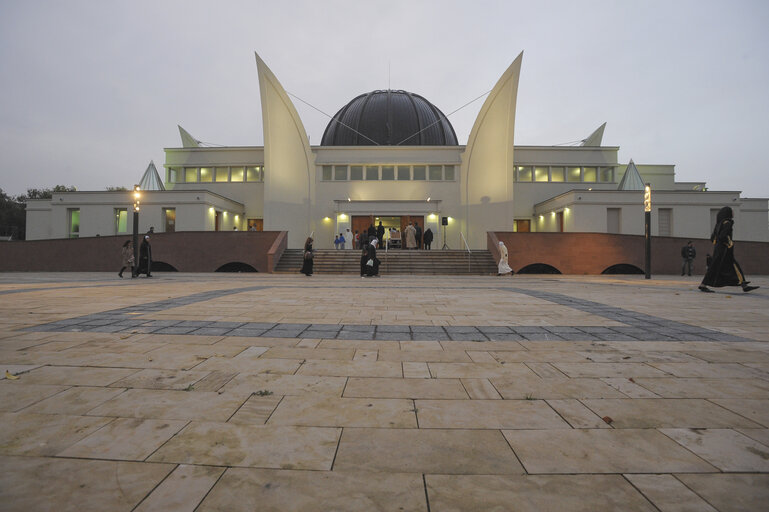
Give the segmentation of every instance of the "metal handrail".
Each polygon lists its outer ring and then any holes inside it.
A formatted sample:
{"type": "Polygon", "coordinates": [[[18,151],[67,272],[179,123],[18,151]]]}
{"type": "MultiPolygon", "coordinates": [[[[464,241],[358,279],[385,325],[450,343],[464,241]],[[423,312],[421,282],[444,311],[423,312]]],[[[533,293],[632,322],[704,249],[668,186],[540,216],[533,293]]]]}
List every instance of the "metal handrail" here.
{"type": "Polygon", "coordinates": [[[462,232],[460,230],[460,236],[466,248],[468,255],[468,273],[470,273],[471,269],[471,251],[467,242],[462,232]]]}

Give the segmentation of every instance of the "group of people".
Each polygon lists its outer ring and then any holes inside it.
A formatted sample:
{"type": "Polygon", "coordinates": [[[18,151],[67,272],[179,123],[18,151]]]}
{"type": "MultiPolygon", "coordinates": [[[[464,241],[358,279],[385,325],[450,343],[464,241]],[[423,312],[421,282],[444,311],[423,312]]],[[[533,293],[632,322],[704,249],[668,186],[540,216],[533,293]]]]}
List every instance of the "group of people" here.
{"type": "Polygon", "coordinates": [[[148,277],[152,277],[151,271],[152,263],[152,250],[150,242],[150,234],[154,234],[154,228],[152,227],[144,236],[139,248],[139,265],[135,264],[133,244],[131,240],[127,240],[123,245],[121,251],[122,266],[118,274],[119,278],[123,278],[123,272],[130,267],[132,279],[138,277],[140,274],[144,274],[148,277]]]}
{"type": "MultiPolygon", "coordinates": [[[[724,207],[718,213],[711,239],[714,249],[712,257],[708,255],[706,273],[698,288],[703,292],[710,293],[714,292],[708,287],[740,286],[744,292],[749,292],[760,287],[750,285],[734,255],[733,228],[734,222],[732,208],[724,207]]],[[[343,244],[346,249],[353,240],[361,251],[360,266],[360,277],[378,277],[380,260],[376,256],[377,247],[384,234],[384,227],[381,222],[376,229],[372,223],[361,238],[356,231],[354,238],[347,229],[349,239],[341,233],[335,242],[337,246],[343,244]]],[[[417,249],[423,241],[428,250],[432,241],[432,233],[429,228],[423,233],[416,222],[411,222],[404,230],[406,249],[417,249]]],[[[498,241],[498,276],[515,274],[508,261],[508,251],[503,241],[498,241]]],[[[691,274],[696,251],[691,241],[680,250],[683,261],[681,275],[691,274]]],[[[312,238],[308,237],[304,250],[304,262],[301,272],[308,276],[312,275],[313,261],[312,238]]],[[[129,245],[130,241],[123,247],[125,255],[125,247],[129,245]]],[[[143,262],[140,258],[140,269],[143,262]]]]}
{"type": "MultiPolygon", "coordinates": [[[[431,244],[434,238],[432,230],[428,228],[423,232],[417,221],[408,224],[404,229],[402,233],[395,228],[389,228],[388,248],[395,246],[407,249],[422,249],[431,250],[431,244]]],[[[353,249],[363,250],[365,246],[375,239],[376,239],[380,245],[385,238],[386,229],[381,220],[376,227],[373,223],[365,230],[360,233],[356,230],[353,234],[348,227],[345,233],[340,233],[335,236],[334,245],[335,249],[353,249]]]]}

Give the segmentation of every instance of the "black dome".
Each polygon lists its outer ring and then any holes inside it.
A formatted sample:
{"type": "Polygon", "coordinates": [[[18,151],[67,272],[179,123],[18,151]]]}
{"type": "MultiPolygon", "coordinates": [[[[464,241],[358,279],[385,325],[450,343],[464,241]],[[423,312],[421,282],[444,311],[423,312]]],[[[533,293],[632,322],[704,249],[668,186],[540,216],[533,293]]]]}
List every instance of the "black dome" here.
{"type": "Polygon", "coordinates": [[[356,97],[335,114],[325,130],[321,142],[321,146],[354,146],[393,145],[416,146],[422,145],[453,146],[458,145],[456,135],[450,122],[440,110],[422,96],[401,90],[377,90],[356,97]]]}

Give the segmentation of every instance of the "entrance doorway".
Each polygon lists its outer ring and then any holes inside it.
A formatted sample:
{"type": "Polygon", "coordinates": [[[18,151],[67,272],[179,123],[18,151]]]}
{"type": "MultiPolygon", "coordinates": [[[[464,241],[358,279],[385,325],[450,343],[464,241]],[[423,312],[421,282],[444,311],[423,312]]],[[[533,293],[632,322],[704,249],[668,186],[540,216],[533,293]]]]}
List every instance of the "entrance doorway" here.
{"type": "Polygon", "coordinates": [[[365,216],[352,216],[352,225],[351,229],[354,234],[356,230],[360,234],[367,231],[369,226],[373,224],[375,228],[379,226],[380,220],[385,230],[385,239],[382,245],[384,248],[384,242],[390,242],[390,229],[396,230],[393,237],[393,243],[389,247],[405,247],[405,243],[401,244],[398,242],[403,231],[410,222],[417,222],[423,232],[425,228],[424,215],[379,216],[369,215],[365,216]]]}
{"type": "Polygon", "coordinates": [[[263,219],[255,219],[251,218],[253,219],[247,219],[247,230],[250,231],[263,231],[263,219]]]}

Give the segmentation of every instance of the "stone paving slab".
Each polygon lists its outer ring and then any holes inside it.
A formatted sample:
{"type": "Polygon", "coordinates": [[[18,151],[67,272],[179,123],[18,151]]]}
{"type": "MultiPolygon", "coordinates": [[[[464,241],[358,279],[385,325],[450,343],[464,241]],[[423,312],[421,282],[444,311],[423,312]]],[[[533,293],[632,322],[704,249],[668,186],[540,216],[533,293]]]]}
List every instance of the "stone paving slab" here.
{"type": "Polygon", "coordinates": [[[160,273],[154,280],[122,280],[102,274],[0,274],[0,508],[12,510],[254,510],[494,510],[759,510],[767,500],[769,444],[769,278],[751,276],[762,288],[750,293],[700,294],[692,278],[609,276],[487,277],[385,276],[375,284],[341,276],[248,275],[160,273]]]}

